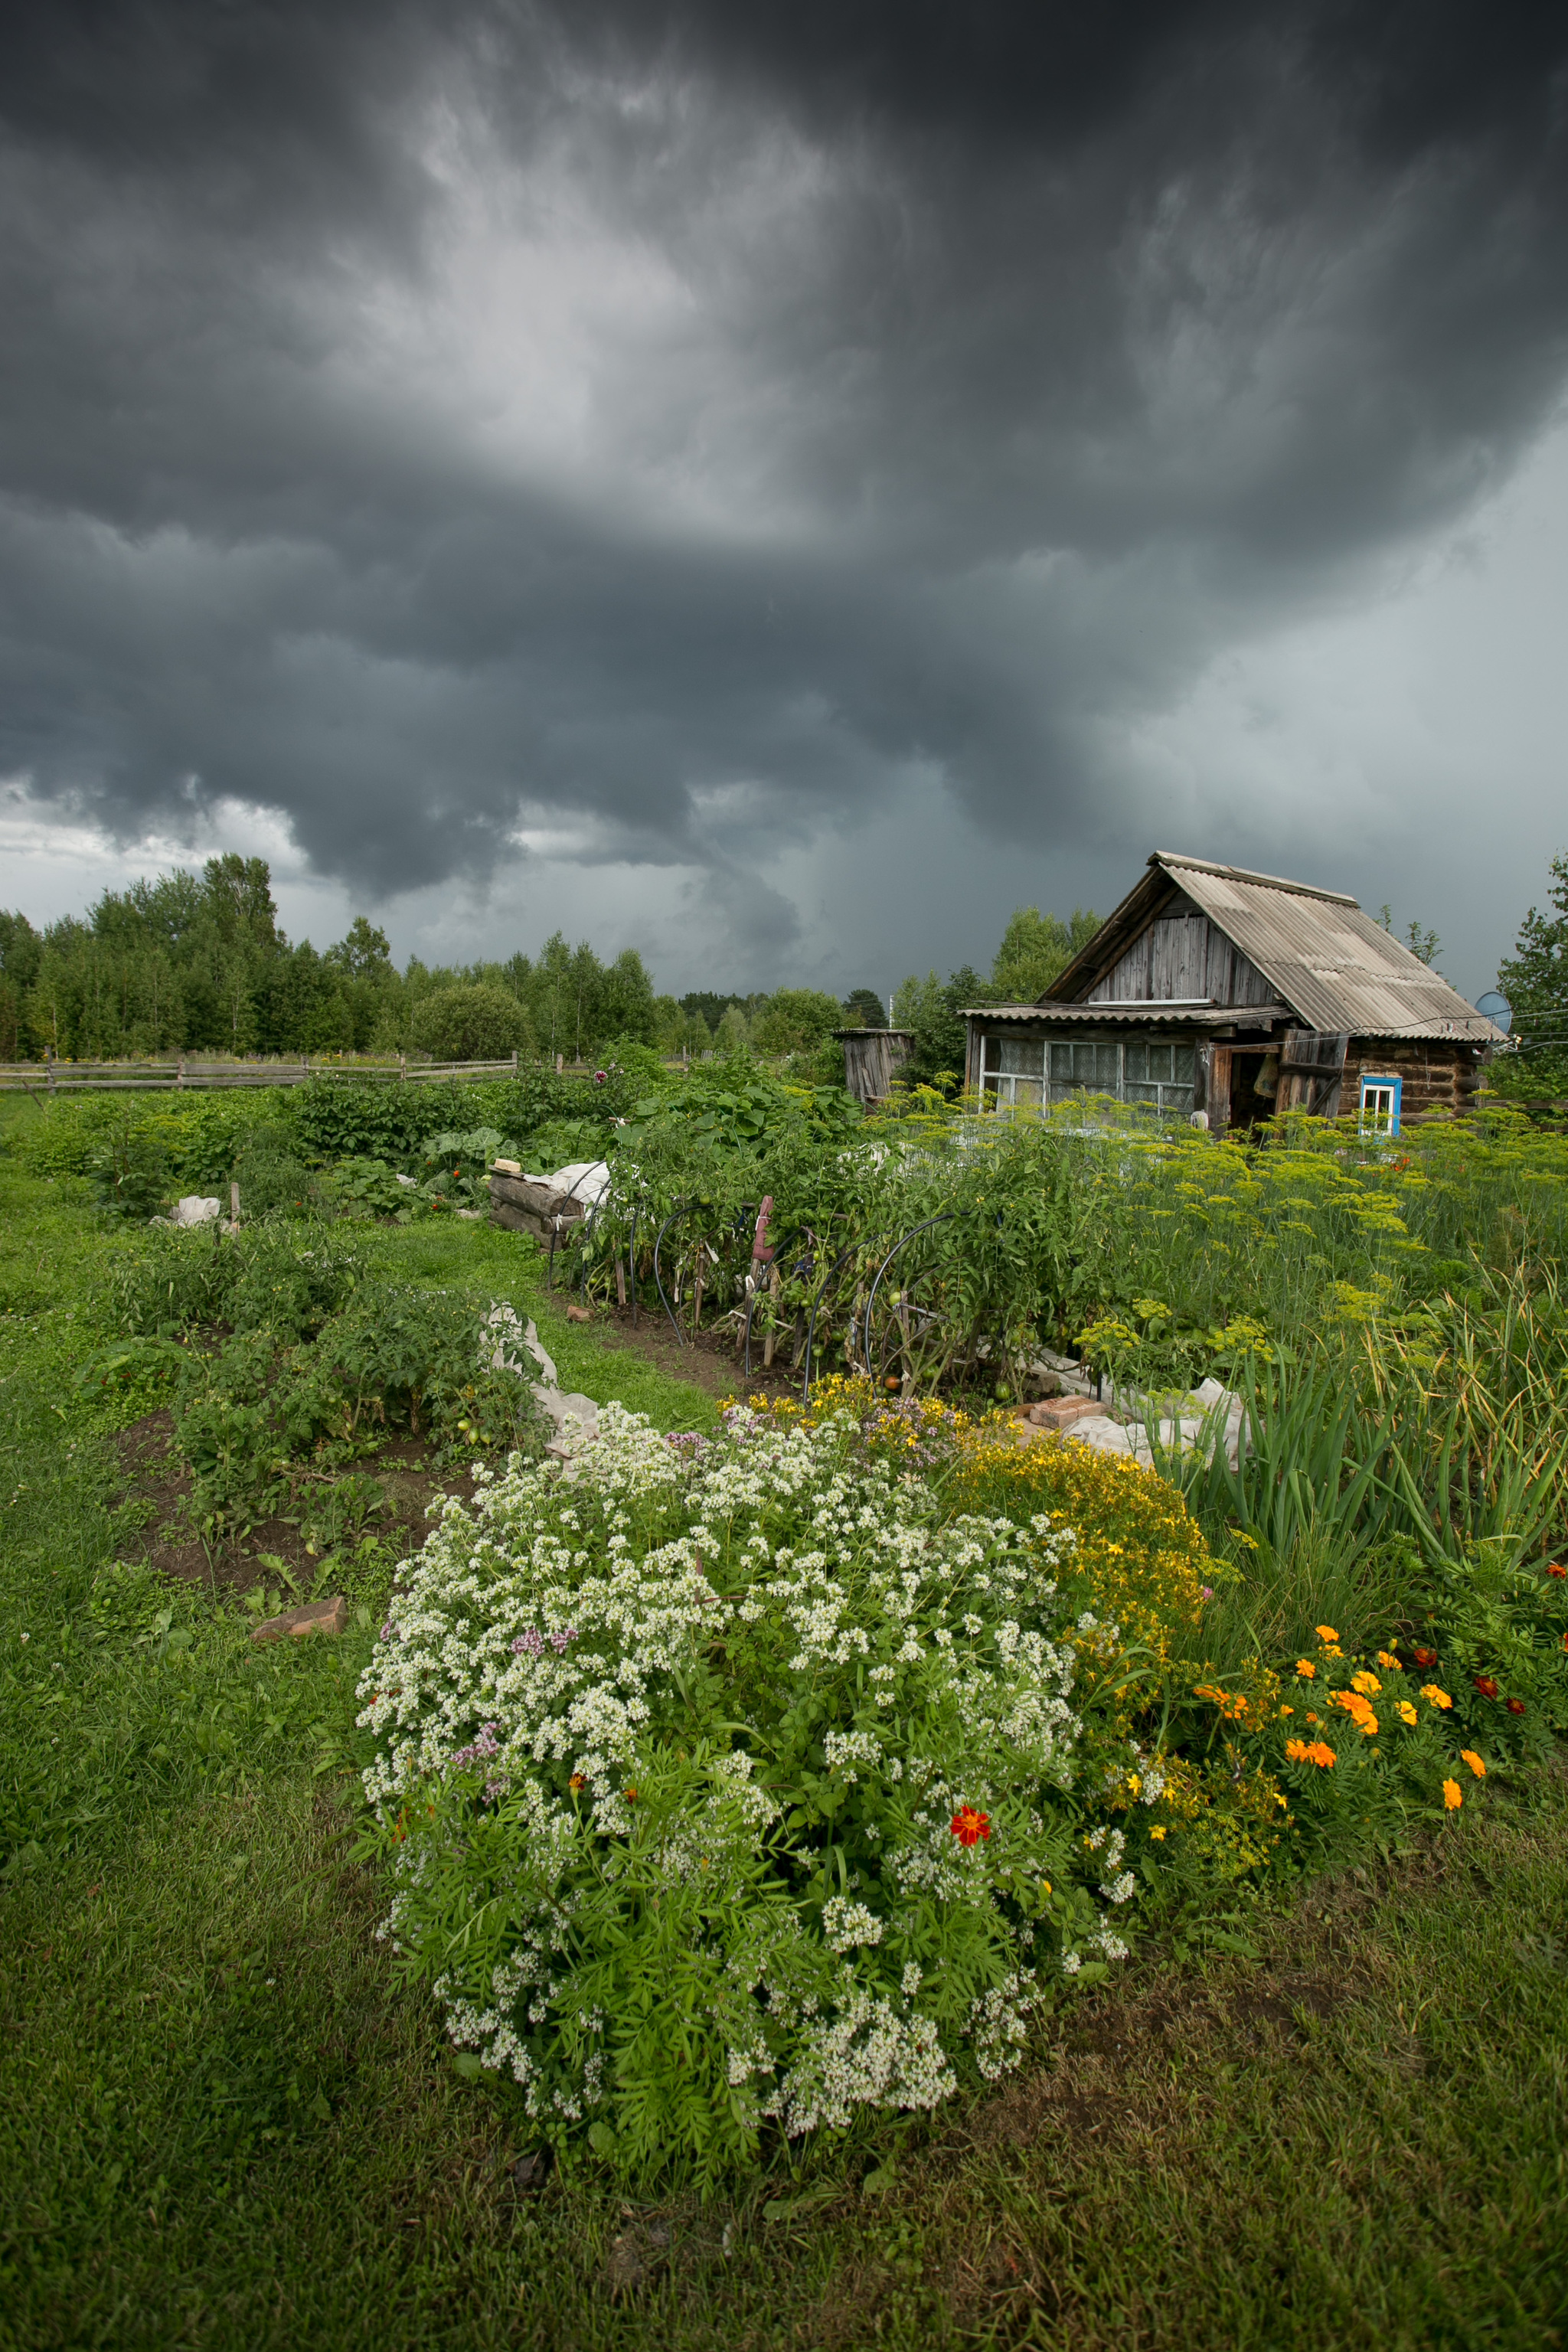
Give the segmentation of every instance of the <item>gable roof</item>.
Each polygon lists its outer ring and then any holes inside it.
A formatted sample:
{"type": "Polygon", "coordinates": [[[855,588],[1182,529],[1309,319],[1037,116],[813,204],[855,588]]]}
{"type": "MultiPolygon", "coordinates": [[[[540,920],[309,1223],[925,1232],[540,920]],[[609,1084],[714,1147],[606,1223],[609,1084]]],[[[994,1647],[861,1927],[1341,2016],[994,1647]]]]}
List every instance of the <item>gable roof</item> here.
{"type": "Polygon", "coordinates": [[[1148,859],[1148,870],[1099,931],[1047,990],[1041,1003],[1083,1002],[1100,978],[1179,894],[1190,899],[1258,970],[1302,1024],[1315,1031],[1385,1037],[1446,1037],[1500,1043],[1502,1034],[1433,970],[1363,913],[1356,900],[1347,895],[1176,853],[1156,852],[1148,859]]]}

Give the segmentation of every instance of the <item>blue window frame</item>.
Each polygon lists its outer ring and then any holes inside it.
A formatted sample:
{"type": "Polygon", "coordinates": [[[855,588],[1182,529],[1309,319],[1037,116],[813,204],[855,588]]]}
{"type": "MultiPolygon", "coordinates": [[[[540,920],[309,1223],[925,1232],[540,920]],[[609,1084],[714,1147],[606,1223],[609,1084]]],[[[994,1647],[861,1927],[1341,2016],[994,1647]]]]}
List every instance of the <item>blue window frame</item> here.
{"type": "Polygon", "coordinates": [[[1363,1074],[1360,1082],[1360,1129],[1361,1133],[1396,1137],[1400,1131],[1402,1080],[1398,1076],[1363,1074]]]}

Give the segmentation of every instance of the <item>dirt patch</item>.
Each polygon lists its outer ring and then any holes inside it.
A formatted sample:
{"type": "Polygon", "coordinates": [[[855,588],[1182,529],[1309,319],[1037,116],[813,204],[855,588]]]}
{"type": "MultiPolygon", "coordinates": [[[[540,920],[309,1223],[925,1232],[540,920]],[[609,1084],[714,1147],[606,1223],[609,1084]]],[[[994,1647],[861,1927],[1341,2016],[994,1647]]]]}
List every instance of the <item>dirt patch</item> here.
{"type": "MultiPolygon", "coordinates": [[[[631,1307],[594,1305],[592,1325],[607,1346],[636,1351],[670,1377],[685,1380],[721,1398],[757,1393],[777,1396],[799,1392],[800,1376],[789,1370],[789,1343],[783,1344],[773,1367],[763,1366],[763,1337],[752,1334],[751,1372],[746,1372],[743,1331],[738,1336],[728,1324],[678,1338],[656,1297],[652,1304],[639,1303],[635,1323],[631,1307]]],[[[563,1308],[570,1295],[563,1291],[552,1296],[563,1308]]]]}
{"type": "MultiPolygon", "coordinates": [[[[210,1549],[192,1531],[184,1509],[192,1486],[191,1474],[173,1451],[173,1416],[163,1408],[132,1425],[117,1440],[123,1481],[121,1552],[186,1580],[242,1591],[279,1580],[279,1565],[301,1590],[310,1591],[321,1564],[296,1517],[279,1515],[255,1524],[238,1538],[210,1549]]],[[[394,1440],[353,1468],[376,1480],[384,1497],[383,1507],[368,1519],[365,1530],[407,1552],[418,1548],[428,1532],[427,1506],[441,1493],[471,1501],[474,1490],[471,1468],[436,1465],[423,1442],[406,1437],[394,1440]]]]}

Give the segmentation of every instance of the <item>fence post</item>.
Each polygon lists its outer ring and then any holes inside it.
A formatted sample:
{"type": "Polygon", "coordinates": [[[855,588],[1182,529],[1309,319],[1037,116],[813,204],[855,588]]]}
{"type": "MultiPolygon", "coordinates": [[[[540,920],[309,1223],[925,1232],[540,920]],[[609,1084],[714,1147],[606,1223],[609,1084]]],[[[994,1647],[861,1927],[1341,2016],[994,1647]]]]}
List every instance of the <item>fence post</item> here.
{"type": "Polygon", "coordinates": [[[55,1056],[51,1047],[47,1054],[47,1092],[52,1095],[56,1087],[55,1066],[55,1056]]]}
{"type": "Polygon", "coordinates": [[[240,1221],[240,1204],[239,1187],[237,1181],[230,1183],[231,1224],[235,1229],[238,1228],[240,1221]]]}
{"type": "Polygon", "coordinates": [[[556,1056],[556,1068],[557,1074],[562,1074],[563,1070],[563,1055],[559,1053],[556,1056]]]}
{"type": "Polygon", "coordinates": [[[519,1076],[519,1062],[518,1048],[514,1045],[511,1052],[511,1070],[514,1079],[519,1076]]]}
{"type": "Polygon", "coordinates": [[[302,1076],[308,1079],[310,1067],[309,1056],[307,1053],[301,1055],[301,1060],[300,1064],[302,1076]]]}
{"type": "Polygon", "coordinates": [[[400,1080],[405,1080],[407,1076],[406,1055],[405,1052],[400,1051],[398,1058],[398,1076],[400,1080]]]}
{"type": "Polygon", "coordinates": [[[184,1090],[185,1083],[185,1061],[183,1054],[178,1059],[177,1067],[176,1090],[184,1090]]]}

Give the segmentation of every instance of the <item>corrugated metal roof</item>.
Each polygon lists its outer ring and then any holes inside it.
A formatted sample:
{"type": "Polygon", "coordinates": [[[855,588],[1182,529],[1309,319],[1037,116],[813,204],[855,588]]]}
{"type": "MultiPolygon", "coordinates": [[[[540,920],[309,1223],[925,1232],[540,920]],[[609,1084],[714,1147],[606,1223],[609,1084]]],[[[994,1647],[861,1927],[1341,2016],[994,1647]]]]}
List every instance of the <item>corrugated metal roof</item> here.
{"type": "Polygon", "coordinates": [[[1179,1027],[1196,1025],[1208,1027],[1266,1026],[1292,1018],[1290,1006],[1282,1003],[1261,1006],[1215,1007],[1209,1002],[1195,1003],[1113,1002],[1094,1003],[1043,1002],[1032,1004],[995,1004],[964,1009],[963,1017],[989,1022],[1058,1022],[1080,1024],[1086,1021],[1146,1027],[1166,1022],[1179,1027]]]}
{"type": "Polygon", "coordinates": [[[1489,1044],[1503,1034],[1468,1004],[1447,982],[1363,913],[1353,898],[1170,853],[1156,853],[1149,864],[1163,870],[1257,967],[1305,1023],[1316,1031],[1389,1037],[1449,1037],[1489,1044]]]}

